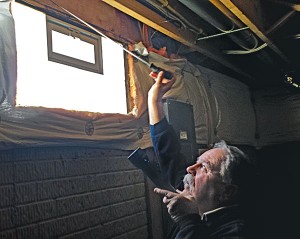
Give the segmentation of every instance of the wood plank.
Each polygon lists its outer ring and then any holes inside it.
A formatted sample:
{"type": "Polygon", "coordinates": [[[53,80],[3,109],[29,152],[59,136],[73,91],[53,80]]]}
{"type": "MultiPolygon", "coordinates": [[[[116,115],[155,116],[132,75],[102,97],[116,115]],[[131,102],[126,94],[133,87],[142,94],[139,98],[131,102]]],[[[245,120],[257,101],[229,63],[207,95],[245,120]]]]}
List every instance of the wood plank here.
{"type": "Polygon", "coordinates": [[[103,1],[136,19],[151,27],[168,36],[189,46],[194,46],[193,42],[195,42],[196,38],[195,34],[194,34],[188,30],[178,28],[172,24],[168,22],[165,18],[158,14],[141,4],[136,1],[120,0],[103,0],[103,1]]]}
{"type": "MultiPolygon", "coordinates": [[[[260,27],[262,27],[256,24],[257,20],[256,19],[257,15],[253,14],[246,14],[246,12],[242,10],[236,4],[232,0],[218,0],[225,6],[236,16],[247,26],[265,43],[279,56],[281,57],[281,59],[287,63],[289,62],[288,58],[285,55],[272,41],[272,40],[268,38],[264,32],[260,27]]],[[[249,2],[247,0],[248,4],[245,4],[245,6],[249,6],[249,2]]],[[[241,1],[244,2],[246,1],[241,1]]]]}
{"type": "Polygon", "coordinates": [[[241,28],[244,27],[244,24],[238,19],[236,15],[235,15],[222,3],[218,0],[208,0],[216,7],[226,16],[234,22],[237,26],[241,28]]]}
{"type": "Polygon", "coordinates": [[[250,78],[252,77],[242,71],[238,68],[221,52],[217,49],[212,46],[209,42],[203,41],[197,45],[196,42],[197,37],[196,34],[186,29],[180,29],[175,26],[160,15],[141,4],[136,1],[120,0],[104,0],[102,1],[114,7],[136,19],[145,24],[160,32],[181,43],[187,46],[220,63],[230,69],[245,77],[250,78]]]}
{"type": "Polygon", "coordinates": [[[85,27],[85,25],[80,23],[74,18],[62,10],[61,7],[62,7],[74,14],[86,22],[93,26],[97,28],[102,32],[113,38],[118,41],[124,42],[128,42],[133,43],[139,41],[141,38],[139,30],[136,26],[136,21],[127,15],[123,13],[101,1],[97,0],[89,0],[88,5],[85,1],[75,0],[70,1],[68,0],[38,0],[40,1],[32,0],[16,0],[16,2],[24,4],[37,9],[48,14],[52,14],[52,16],[60,17],[61,19],[74,21],[85,27]]]}

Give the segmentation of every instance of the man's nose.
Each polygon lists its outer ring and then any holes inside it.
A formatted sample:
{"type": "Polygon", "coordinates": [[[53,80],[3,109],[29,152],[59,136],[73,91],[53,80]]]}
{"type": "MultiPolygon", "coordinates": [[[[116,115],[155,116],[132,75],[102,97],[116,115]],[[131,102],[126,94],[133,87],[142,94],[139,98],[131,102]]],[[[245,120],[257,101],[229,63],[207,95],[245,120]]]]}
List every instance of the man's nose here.
{"type": "Polygon", "coordinates": [[[186,168],[188,169],[186,169],[188,173],[192,174],[194,177],[196,173],[196,169],[197,165],[195,164],[193,165],[186,168]]]}

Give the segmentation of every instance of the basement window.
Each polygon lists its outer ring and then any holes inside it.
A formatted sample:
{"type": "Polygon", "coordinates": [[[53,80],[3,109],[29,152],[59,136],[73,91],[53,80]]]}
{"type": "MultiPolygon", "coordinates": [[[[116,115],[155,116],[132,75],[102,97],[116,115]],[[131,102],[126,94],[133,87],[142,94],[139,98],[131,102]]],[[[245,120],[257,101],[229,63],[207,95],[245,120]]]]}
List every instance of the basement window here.
{"type": "Polygon", "coordinates": [[[119,113],[128,114],[127,104],[125,62],[123,49],[120,44],[51,17],[47,17],[44,13],[18,3],[13,2],[12,7],[12,11],[15,23],[17,50],[17,60],[18,74],[17,85],[16,106],[33,107],[60,108],[70,110],[95,112],[106,113],[119,113]]]}
{"type": "Polygon", "coordinates": [[[47,16],[47,35],[48,57],[49,60],[63,64],[69,65],[77,68],[102,74],[103,73],[102,62],[102,56],[101,37],[90,33],[79,28],[68,24],[51,17],[47,16]]]}

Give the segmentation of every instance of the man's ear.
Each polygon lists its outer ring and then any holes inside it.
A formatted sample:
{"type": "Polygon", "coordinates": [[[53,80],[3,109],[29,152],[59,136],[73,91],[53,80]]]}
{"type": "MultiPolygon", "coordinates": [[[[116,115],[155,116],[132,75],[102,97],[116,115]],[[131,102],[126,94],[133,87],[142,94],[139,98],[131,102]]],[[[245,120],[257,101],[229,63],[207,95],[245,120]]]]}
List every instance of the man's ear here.
{"type": "Polygon", "coordinates": [[[224,187],[224,191],[223,192],[220,196],[221,203],[222,202],[226,202],[235,201],[237,198],[239,189],[237,185],[235,185],[229,184],[224,187]]]}

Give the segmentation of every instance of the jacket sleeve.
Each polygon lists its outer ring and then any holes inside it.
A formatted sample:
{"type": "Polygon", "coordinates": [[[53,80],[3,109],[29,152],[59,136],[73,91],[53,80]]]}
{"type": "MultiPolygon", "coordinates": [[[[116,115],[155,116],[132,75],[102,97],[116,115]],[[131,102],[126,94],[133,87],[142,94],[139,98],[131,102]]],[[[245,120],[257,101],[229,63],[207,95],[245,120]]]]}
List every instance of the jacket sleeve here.
{"type": "Polygon", "coordinates": [[[175,131],[164,117],[161,121],[154,125],[150,125],[150,132],[153,145],[155,153],[158,159],[162,175],[163,178],[176,188],[182,188],[182,179],[186,172],[186,161],[184,157],[180,152],[181,148],[180,143],[177,136],[175,131]]]}

